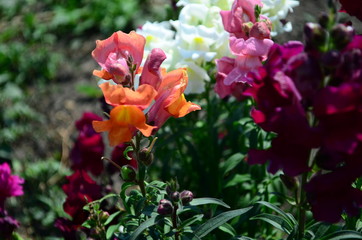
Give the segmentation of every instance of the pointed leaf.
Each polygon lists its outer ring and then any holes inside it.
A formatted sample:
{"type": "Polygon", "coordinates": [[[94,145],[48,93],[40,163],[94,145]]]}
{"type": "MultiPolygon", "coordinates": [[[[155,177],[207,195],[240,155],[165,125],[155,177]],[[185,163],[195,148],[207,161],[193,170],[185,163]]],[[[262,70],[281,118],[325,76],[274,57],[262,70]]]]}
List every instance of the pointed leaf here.
{"type": "Polygon", "coordinates": [[[244,158],[244,155],[240,153],[236,153],[230,157],[224,162],[220,165],[222,165],[221,167],[222,175],[224,176],[230,171],[236,167],[244,158]]]}
{"type": "Polygon", "coordinates": [[[350,239],[362,239],[362,234],[358,232],[346,230],[344,231],[340,231],[332,233],[322,238],[319,239],[321,240],[333,240],[350,239]]]}
{"type": "Polygon", "coordinates": [[[292,226],[298,223],[297,222],[293,216],[286,213],[278,207],[268,202],[262,201],[258,201],[257,204],[260,204],[265,206],[273,210],[281,215],[290,225],[291,226],[292,226]]]}
{"type": "Polygon", "coordinates": [[[214,198],[194,198],[190,204],[191,206],[195,206],[209,204],[213,204],[220,205],[227,208],[230,208],[230,206],[225,203],[221,200],[214,198]]]}
{"type": "Polygon", "coordinates": [[[158,219],[157,216],[153,216],[155,217],[152,217],[143,222],[132,234],[130,240],[136,240],[139,235],[145,230],[150,227],[158,223],[158,219]]]}
{"type": "Polygon", "coordinates": [[[271,214],[263,213],[261,214],[260,214],[251,218],[251,220],[262,220],[270,224],[276,228],[288,234],[290,234],[293,228],[283,217],[271,214]]]}
{"type": "Polygon", "coordinates": [[[249,207],[247,208],[239,209],[226,212],[224,212],[209,220],[197,228],[194,233],[197,237],[201,238],[205,236],[216,228],[217,228],[233,218],[244,214],[248,212],[253,207],[249,207]]]}

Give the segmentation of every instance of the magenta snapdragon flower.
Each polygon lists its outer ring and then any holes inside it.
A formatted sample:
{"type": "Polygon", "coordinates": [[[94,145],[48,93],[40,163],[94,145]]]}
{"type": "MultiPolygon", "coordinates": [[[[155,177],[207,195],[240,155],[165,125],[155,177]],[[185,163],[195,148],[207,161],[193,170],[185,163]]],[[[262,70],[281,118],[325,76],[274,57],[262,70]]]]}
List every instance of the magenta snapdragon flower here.
{"type": "Polygon", "coordinates": [[[10,197],[16,196],[20,196],[24,194],[22,184],[24,183],[24,179],[20,178],[20,177],[15,175],[11,175],[11,171],[10,166],[6,163],[2,163],[4,164],[0,164],[0,211],[3,211],[4,209],[5,200],[10,197]]]}

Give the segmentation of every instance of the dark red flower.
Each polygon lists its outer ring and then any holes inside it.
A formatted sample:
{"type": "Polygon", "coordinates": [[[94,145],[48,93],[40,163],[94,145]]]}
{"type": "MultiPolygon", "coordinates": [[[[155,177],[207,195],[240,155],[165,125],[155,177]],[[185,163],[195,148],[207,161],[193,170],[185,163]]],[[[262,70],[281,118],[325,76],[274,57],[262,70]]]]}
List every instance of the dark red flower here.
{"type": "Polygon", "coordinates": [[[344,212],[352,216],[358,215],[359,211],[362,206],[362,191],[352,187],[352,183],[360,176],[362,175],[362,169],[359,163],[359,159],[355,159],[355,161],[347,161],[346,165],[326,174],[316,176],[312,178],[310,182],[306,185],[305,189],[307,192],[307,197],[310,204],[311,205],[314,218],[318,221],[323,221],[333,223],[341,220],[341,214],[344,212]]]}
{"type": "Polygon", "coordinates": [[[92,121],[96,120],[101,121],[101,117],[89,112],[83,114],[82,118],[77,121],[76,126],[79,131],[79,135],[71,152],[70,157],[72,161],[72,166],[70,167],[74,170],[88,170],[93,174],[97,176],[103,171],[103,162],[101,161],[104,151],[104,145],[102,137],[99,133],[95,132],[92,126],[92,121]]]}
{"type": "Polygon", "coordinates": [[[74,224],[73,221],[70,220],[65,218],[59,218],[57,219],[56,220],[54,226],[60,230],[61,231],[64,238],[64,239],[69,240],[77,240],[76,232],[79,226],[74,224]]]}
{"type": "Polygon", "coordinates": [[[340,2],[342,6],[341,11],[346,11],[349,15],[357,17],[358,19],[362,21],[362,1],[360,0],[340,0],[340,2]]]}
{"type": "Polygon", "coordinates": [[[345,154],[353,154],[358,146],[362,143],[362,85],[355,83],[345,83],[338,87],[328,86],[320,91],[315,101],[314,113],[319,122],[318,127],[322,134],[323,138],[322,145],[326,151],[331,150],[345,154]]]}
{"type": "Polygon", "coordinates": [[[69,183],[62,186],[63,191],[66,193],[67,197],[65,202],[63,205],[64,211],[68,213],[72,217],[75,224],[81,224],[87,219],[88,213],[82,209],[88,203],[101,198],[101,188],[96,182],[92,180],[86,172],[81,170],[78,170],[71,175],[67,177],[69,183]]]}

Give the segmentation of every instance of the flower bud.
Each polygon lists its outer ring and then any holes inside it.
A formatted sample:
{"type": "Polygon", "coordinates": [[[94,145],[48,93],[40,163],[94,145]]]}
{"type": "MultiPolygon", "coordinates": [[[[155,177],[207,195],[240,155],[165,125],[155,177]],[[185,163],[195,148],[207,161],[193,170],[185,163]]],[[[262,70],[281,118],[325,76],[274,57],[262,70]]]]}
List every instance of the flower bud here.
{"type": "Polygon", "coordinates": [[[193,194],[192,192],[188,190],[185,190],[181,192],[180,197],[183,205],[187,205],[189,203],[193,200],[193,194]]]}
{"type": "Polygon", "coordinates": [[[158,214],[163,215],[170,215],[172,213],[173,209],[172,203],[169,201],[165,199],[161,199],[163,200],[160,200],[157,210],[158,214]]]}
{"type": "Polygon", "coordinates": [[[296,188],[297,186],[297,182],[295,178],[293,177],[288,176],[283,174],[282,175],[281,173],[280,178],[283,183],[287,188],[287,189],[292,190],[296,188]]]}
{"type": "Polygon", "coordinates": [[[318,19],[318,22],[322,28],[326,29],[328,27],[329,21],[329,15],[327,13],[323,12],[322,12],[318,19]]]}
{"type": "Polygon", "coordinates": [[[313,23],[306,23],[306,24],[304,28],[304,32],[307,48],[315,49],[319,49],[325,45],[326,43],[327,37],[327,33],[319,24],[313,23]]]}
{"type": "Polygon", "coordinates": [[[344,48],[352,39],[354,35],[354,31],[352,27],[350,26],[346,26],[343,24],[339,24],[335,26],[334,26],[332,30],[331,31],[331,38],[333,42],[335,47],[339,50],[344,48]]]}
{"type": "Polygon", "coordinates": [[[123,167],[122,165],[121,172],[121,178],[126,182],[131,182],[135,180],[136,178],[136,171],[132,166],[128,165],[124,165],[123,167]]]}
{"type": "Polygon", "coordinates": [[[268,26],[267,22],[263,21],[261,22],[256,22],[252,27],[250,30],[249,36],[252,37],[259,39],[271,38],[270,37],[270,30],[268,26]]]}
{"type": "Polygon", "coordinates": [[[101,222],[106,222],[106,221],[109,217],[109,213],[105,211],[104,211],[100,213],[99,216],[101,222]]]}
{"type": "Polygon", "coordinates": [[[180,199],[180,193],[178,192],[173,192],[171,195],[171,200],[174,202],[178,202],[180,199]]]}
{"type": "Polygon", "coordinates": [[[139,153],[139,160],[146,166],[148,166],[152,164],[154,157],[153,153],[151,152],[149,152],[148,148],[143,148],[139,153]]]}
{"type": "Polygon", "coordinates": [[[321,60],[324,65],[328,67],[337,67],[341,62],[342,58],[340,52],[336,50],[332,50],[332,51],[327,52],[324,54],[322,56],[321,60]]]}

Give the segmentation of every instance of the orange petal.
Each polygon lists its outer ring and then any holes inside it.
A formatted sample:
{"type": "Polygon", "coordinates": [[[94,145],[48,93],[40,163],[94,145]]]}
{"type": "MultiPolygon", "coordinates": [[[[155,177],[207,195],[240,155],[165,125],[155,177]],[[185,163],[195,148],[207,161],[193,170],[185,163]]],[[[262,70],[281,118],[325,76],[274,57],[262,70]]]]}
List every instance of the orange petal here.
{"type": "Polygon", "coordinates": [[[171,105],[167,107],[167,111],[172,115],[177,118],[182,117],[191,112],[196,110],[200,110],[201,108],[200,106],[189,101],[187,102],[184,96],[184,94],[180,94],[182,95],[174,102],[171,105]]]}
{"type": "Polygon", "coordinates": [[[110,120],[105,120],[107,121],[93,121],[92,124],[93,127],[96,132],[100,132],[109,131],[111,129],[112,125],[110,120]]]}
{"type": "Polygon", "coordinates": [[[138,108],[134,106],[128,105],[121,105],[114,108],[111,112],[111,118],[114,118],[118,125],[129,125],[133,126],[139,130],[146,136],[149,137],[152,131],[155,127],[146,124],[146,118],[143,112],[138,108]]]}
{"type": "Polygon", "coordinates": [[[93,71],[93,75],[94,75],[103,79],[108,80],[112,79],[114,76],[106,71],[107,70],[102,69],[101,71],[97,70],[95,70],[93,71]]]}
{"type": "Polygon", "coordinates": [[[187,86],[188,80],[187,72],[185,68],[181,68],[174,70],[167,73],[162,72],[163,75],[162,82],[158,89],[158,92],[161,93],[170,89],[177,88],[179,88],[181,91],[183,93],[187,86]]]}
{"type": "Polygon", "coordinates": [[[142,85],[135,91],[128,88],[124,88],[120,85],[112,85],[108,83],[104,83],[99,86],[102,90],[107,103],[114,106],[123,105],[134,105],[142,109],[147,108],[151,103],[157,94],[156,90],[151,86],[147,84],[142,85]]]}
{"type": "Polygon", "coordinates": [[[114,125],[110,131],[108,136],[109,142],[111,146],[116,146],[122,143],[131,141],[132,137],[132,133],[128,126],[125,127],[114,125]]]}

